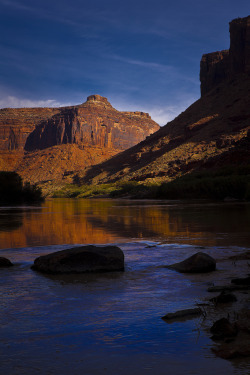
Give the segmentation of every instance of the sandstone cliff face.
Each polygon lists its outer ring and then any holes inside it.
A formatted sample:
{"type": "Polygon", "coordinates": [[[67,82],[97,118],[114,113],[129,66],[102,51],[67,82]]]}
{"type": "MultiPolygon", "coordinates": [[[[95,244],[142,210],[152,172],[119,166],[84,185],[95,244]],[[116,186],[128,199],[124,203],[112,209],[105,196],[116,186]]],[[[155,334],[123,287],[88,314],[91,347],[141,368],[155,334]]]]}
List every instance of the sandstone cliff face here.
{"type": "Polygon", "coordinates": [[[106,98],[96,95],[89,96],[86,102],[80,105],[61,108],[40,108],[6,109],[0,110],[0,170],[14,170],[20,173],[24,179],[33,182],[39,182],[47,180],[59,180],[65,178],[65,175],[72,175],[75,171],[103,161],[119,152],[124,150],[138,143],[154,132],[159,129],[159,125],[152,120],[148,114],[137,112],[120,112],[113,108],[106,98]]]}
{"type": "Polygon", "coordinates": [[[228,79],[232,79],[235,75],[243,73],[250,73],[250,15],[249,17],[234,19],[230,24],[230,49],[203,55],[201,60],[200,67],[201,94],[202,96],[208,92],[220,83],[228,79]]]}
{"type": "Polygon", "coordinates": [[[113,108],[106,98],[96,95],[88,97],[87,102],[79,106],[61,109],[60,112],[38,125],[33,132],[29,134],[24,148],[27,152],[46,148],[62,144],[76,144],[81,147],[90,146],[96,146],[113,149],[124,150],[143,140],[150,134],[159,129],[159,126],[151,119],[149,115],[139,112],[120,112],[113,108]]]}
{"type": "Polygon", "coordinates": [[[208,92],[215,87],[215,86],[229,77],[229,50],[222,50],[224,51],[215,52],[203,55],[200,64],[200,70],[201,92],[201,96],[208,92]]]}
{"type": "Polygon", "coordinates": [[[22,108],[18,109],[6,108],[4,109],[0,109],[0,151],[4,151],[23,150],[28,136],[35,128],[38,124],[46,120],[54,115],[59,112],[60,109],[56,108],[22,108]]]}

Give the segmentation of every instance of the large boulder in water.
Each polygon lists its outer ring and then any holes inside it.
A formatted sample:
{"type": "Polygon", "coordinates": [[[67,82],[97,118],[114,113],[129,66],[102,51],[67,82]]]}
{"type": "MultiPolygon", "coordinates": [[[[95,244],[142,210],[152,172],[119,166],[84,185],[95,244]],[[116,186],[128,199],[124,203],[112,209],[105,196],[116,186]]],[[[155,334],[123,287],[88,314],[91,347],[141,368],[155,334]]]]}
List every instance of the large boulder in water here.
{"type": "Polygon", "coordinates": [[[101,246],[87,245],[85,246],[76,247],[60,251],[36,258],[32,267],[32,269],[45,273],[55,274],[72,273],[106,272],[111,271],[124,271],[124,255],[122,250],[116,246],[101,246]]]}
{"type": "Polygon", "coordinates": [[[167,266],[167,268],[173,269],[179,272],[184,273],[202,273],[214,271],[216,268],[216,260],[207,254],[202,252],[198,252],[185,260],[184,261],[167,266]]]}

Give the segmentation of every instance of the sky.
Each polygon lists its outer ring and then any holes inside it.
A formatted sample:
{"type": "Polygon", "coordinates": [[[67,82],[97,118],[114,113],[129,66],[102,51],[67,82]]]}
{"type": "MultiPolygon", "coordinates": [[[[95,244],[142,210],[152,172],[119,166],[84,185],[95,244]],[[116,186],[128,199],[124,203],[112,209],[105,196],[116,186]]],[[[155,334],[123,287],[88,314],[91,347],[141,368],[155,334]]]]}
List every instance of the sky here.
{"type": "Polygon", "coordinates": [[[233,18],[250,16],[250,4],[249,0],[100,0],[0,0],[0,108],[9,107],[24,107],[76,105],[85,102],[88,95],[97,94],[107,97],[110,103],[118,110],[147,112],[162,126],[175,117],[200,97],[199,66],[202,54],[229,48],[229,23],[233,18]]]}

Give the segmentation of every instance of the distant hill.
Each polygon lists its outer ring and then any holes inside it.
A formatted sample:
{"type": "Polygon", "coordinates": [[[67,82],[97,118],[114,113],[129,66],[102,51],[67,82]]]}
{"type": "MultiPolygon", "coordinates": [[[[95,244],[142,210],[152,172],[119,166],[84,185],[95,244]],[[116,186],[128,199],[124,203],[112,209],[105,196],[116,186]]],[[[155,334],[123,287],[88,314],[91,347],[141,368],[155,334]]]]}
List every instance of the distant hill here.
{"type": "Polygon", "coordinates": [[[201,98],[193,104],[184,112],[139,144],[98,165],[93,166],[81,174],[82,182],[92,184],[120,181],[137,181],[150,182],[169,181],[194,171],[216,169],[228,166],[249,164],[250,144],[250,16],[236,19],[230,23],[230,49],[212,53],[202,56],[200,73],[201,87],[201,98]]]}
{"type": "Polygon", "coordinates": [[[159,125],[153,121],[147,113],[137,112],[121,112],[112,107],[106,98],[96,95],[90,95],[85,103],[71,107],[51,108],[28,108],[14,109],[8,108],[0,110],[0,170],[18,172],[24,180],[34,183],[40,183],[72,180],[77,172],[95,164],[101,162],[141,141],[154,132],[159,129],[159,125]]]}

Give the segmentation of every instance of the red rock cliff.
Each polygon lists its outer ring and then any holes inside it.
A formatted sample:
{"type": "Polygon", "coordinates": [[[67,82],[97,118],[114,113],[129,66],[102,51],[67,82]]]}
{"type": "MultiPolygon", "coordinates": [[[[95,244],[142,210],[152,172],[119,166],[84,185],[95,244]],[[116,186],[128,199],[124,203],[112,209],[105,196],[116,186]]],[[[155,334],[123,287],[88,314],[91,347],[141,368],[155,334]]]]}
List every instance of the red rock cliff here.
{"type": "Polygon", "coordinates": [[[26,180],[33,182],[50,181],[63,179],[68,175],[92,165],[97,164],[118,153],[138,143],[154,132],[159,129],[159,125],[153,121],[149,115],[141,112],[121,112],[112,107],[106,98],[96,94],[88,97],[86,102],[80,105],[61,108],[40,108],[0,109],[0,170],[15,170],[26,180]]]}
{"type": "Polygon", "coordinates": [[[41,122],[28,136],[24,148],[27,151],[31,151],[48,148],[56,145],[72,143],[76,144],[82,147],[87,146],[96,146],[124,150],[138,143],[157,130],[160,127],[153,121],[149,115],[139,112],[120,112],[113,108],[106,98],[97,95],[93,95],[88,97],[86,102],[80,106],[62,108],[58,113],[46,120],[41,122]]]}
{"type": "Polygon", "coordinates": [[[201,60],[200,67],[201,95],[202,96],[211,90],[218,84],[229,78],[233,78],[236,74],[243,73],[250,73],[250,16],[236,19],[230,22],[230,49],[203,55],[201,60]]]}

